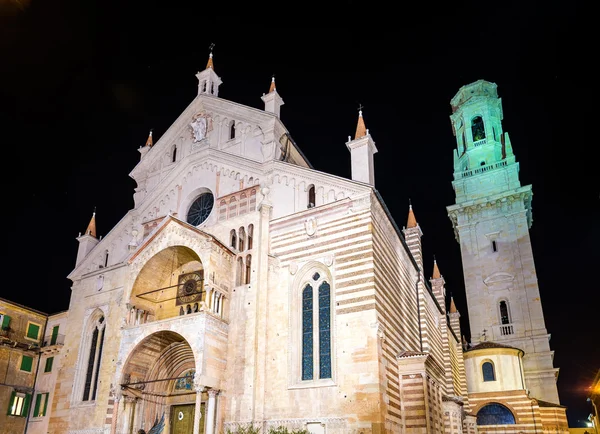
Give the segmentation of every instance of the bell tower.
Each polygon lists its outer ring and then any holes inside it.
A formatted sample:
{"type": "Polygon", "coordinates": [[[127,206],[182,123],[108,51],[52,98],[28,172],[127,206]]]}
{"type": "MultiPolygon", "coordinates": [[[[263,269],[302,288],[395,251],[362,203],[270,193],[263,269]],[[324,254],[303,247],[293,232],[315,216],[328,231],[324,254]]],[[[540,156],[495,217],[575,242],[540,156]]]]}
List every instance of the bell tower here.
{"type": "Polygon", "coordinates": [[[553,353],[549,344],[550,336],[546,329],[529,233],[532,222],[531,200],[532,192],[531,185],[521,186],[518,175],[519,169],[508,135],[502,128],[503,115],[501,101],[497,93],[496,84],[480,80],[462,87],[451,100],[452,112],[450,117],[457,145],[454,151],[454,179],[452,183],[457,203],[447,208],[461,252],[472,344],[490,341],[519,348],[524,351],[523,366],[526,384],[532,398],[559,403],[556,382],[559,370],[553,366],[553,353]]]}

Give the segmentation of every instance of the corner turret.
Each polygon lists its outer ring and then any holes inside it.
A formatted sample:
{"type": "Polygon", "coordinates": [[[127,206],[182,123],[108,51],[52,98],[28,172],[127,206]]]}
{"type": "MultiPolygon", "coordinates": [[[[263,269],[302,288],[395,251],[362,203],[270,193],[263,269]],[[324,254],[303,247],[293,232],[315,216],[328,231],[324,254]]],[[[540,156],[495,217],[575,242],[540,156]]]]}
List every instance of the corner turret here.
{"type": "Polygon", "coordinates": [[[80,263],[99,242],[99,240],[96,235],[96,226],[95,211],[94,211],[84,234],[82,236],[81,232],[77,238],[76,238],[79,242],[79,244],[76,261],[76,266],[80,264],[80,263]]]}
{"type": "Polygon", "coordinates": [[[352,180],[363,182],[374,186],[375,181],[373,155],[378,152],[375,143],[372,139],[368,129],[366,128],[362,113],[362,105],[359,109],[359,116],[355,136],[353,141],[349,135],[346,145],[351,154],[351,172],[352,180]]]}

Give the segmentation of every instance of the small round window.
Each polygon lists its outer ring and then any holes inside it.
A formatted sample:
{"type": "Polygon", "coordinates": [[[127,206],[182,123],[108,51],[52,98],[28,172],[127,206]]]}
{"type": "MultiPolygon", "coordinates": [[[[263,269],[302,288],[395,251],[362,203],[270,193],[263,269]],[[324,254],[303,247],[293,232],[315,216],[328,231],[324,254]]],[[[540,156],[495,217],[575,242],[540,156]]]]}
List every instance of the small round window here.
{"type": "Polygon", "coordinates": [[[202,194],[197,198],[195,199],[190,208],[187,215],[187,222],[194,226],[198,226],[207,219],[212,210],[214,202],[214,198],[212,193],[207,192],[202,194]]]}

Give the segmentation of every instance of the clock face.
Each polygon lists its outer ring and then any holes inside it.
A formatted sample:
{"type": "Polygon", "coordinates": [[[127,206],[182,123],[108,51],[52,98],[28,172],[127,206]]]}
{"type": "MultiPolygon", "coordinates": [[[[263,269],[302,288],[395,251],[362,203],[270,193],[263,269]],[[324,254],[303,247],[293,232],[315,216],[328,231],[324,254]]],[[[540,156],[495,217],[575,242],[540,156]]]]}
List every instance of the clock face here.
{"type": "Polygon", "coordinates": [[[187,215],[187,222],[194,226],[198,226],[207,219],[211,212],[214,204],[214,198],[211,192],[201,194],[198,198],[195,199],[190,208],[187,215]]]}
{"type": "Polygon", "coordinates": [[[198,302],[202,300],[203,284],[203,271],[199,271],[191,273],[184,274],[179,277],[179,281],[177,293],[176,305],[180,305],[198,302]]]}

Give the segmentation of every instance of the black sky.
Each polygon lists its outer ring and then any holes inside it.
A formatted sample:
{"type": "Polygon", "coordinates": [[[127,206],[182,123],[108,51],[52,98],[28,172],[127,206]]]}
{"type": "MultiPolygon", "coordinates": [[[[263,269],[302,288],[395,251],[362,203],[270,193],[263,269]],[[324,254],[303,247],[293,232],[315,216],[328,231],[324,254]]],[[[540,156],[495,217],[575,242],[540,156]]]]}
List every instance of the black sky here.
{"type": "Polygon", "coordinates": [[[503,102],[505,131],[509,132],[520,167],[521,183],[533,185],[533,224],[531,235],[544,313],[559,376],[559,392],[572,426],[579,426],[591,411],[584,392],[600,363],[598,316],[600,301],[597,273],[600,232],[597,120],[593,119],[592,101],[597,85],[597,43],[593,43],[591,15],[579,2],[448,2],[441,8],[433,3],[355,2],[304,2],[256,3],[172,2],[153,5],[147,2],[0,0],[0,103],[4,197],[4,270],[17,279],[6,278],[0,296],[52,313],[68,309],[71,282],[66,278],[75,263],[78,233],[84,231],[95,206],[99,235],[105,235],[133,205],[134,181],[127,176],[139,160],[138,148],[143,145],[151,127],[157,140],[198,93],[195,73],[206,66],[209,44],[214,42],[215,70],[223,80],[219,97],[262,109],[261,94],[267,93],[272,73],[276,76],[277,88],[285,103],[280,117],[315,169],[350,178],[350,158],[344,142],[355,132],[358,104],[364,105],[364,118],[380,152],[375,156],[376,185],[400,227],[405,225],[409,198],[424,234],[425,273],[430,277],[434,255],[462,316],[464,333],[469,334],[460,252],[444,207],[454,203],[452,154],[455,144],[450,123],[450,100],[461,86],[482,78],[496,83],[503,102]]]}

